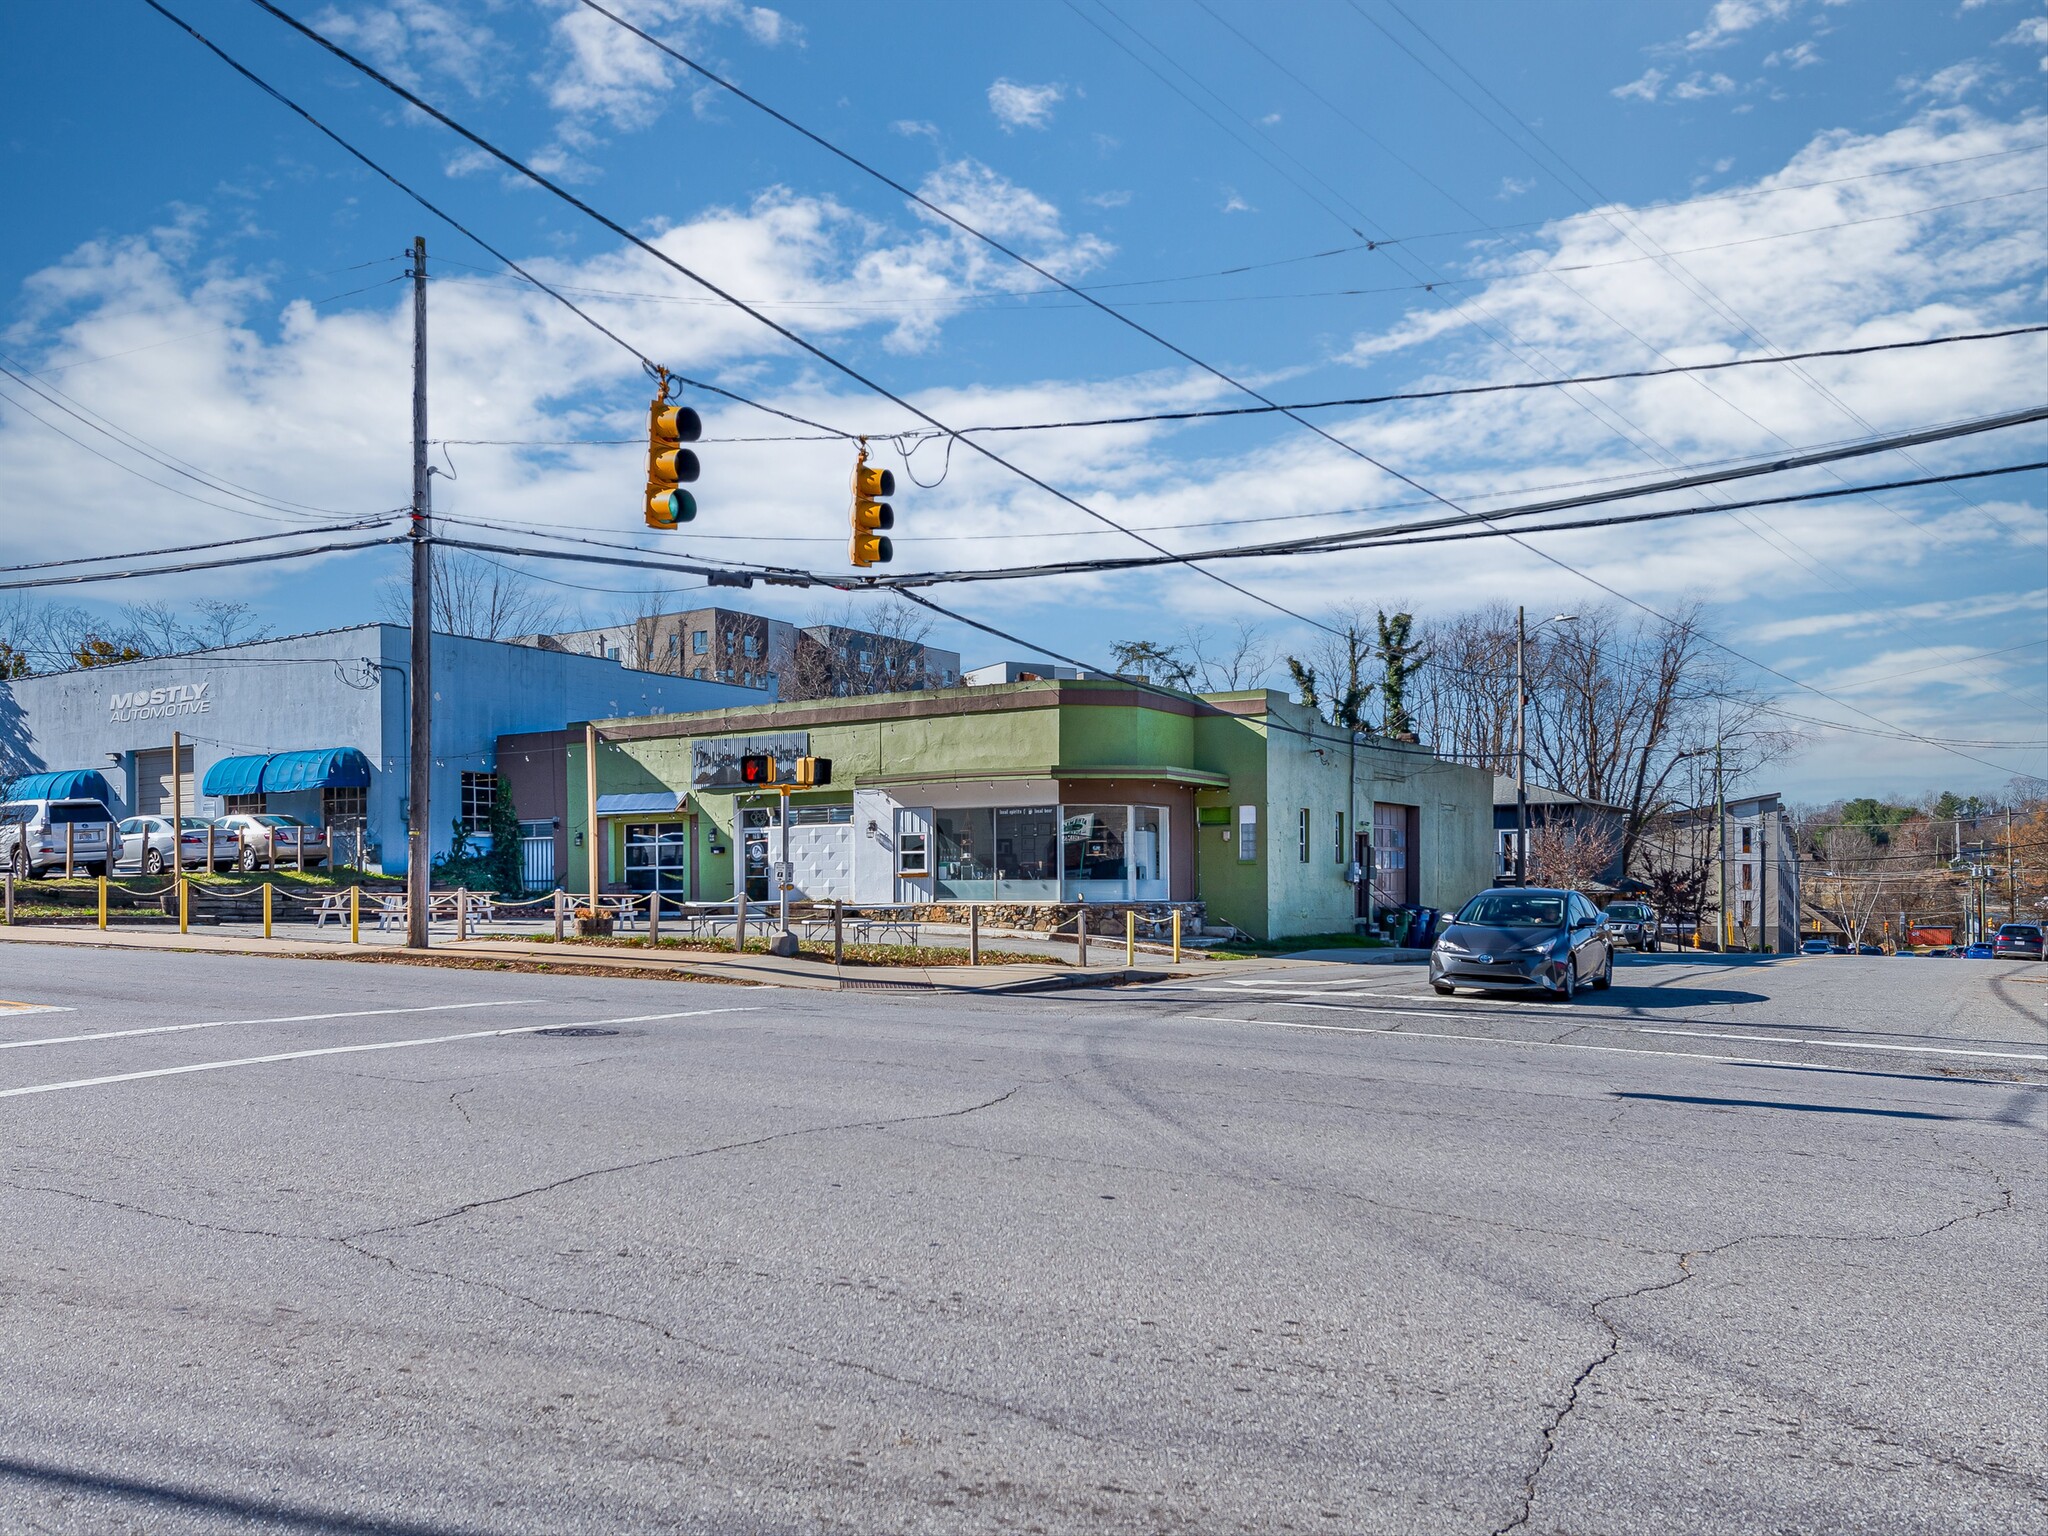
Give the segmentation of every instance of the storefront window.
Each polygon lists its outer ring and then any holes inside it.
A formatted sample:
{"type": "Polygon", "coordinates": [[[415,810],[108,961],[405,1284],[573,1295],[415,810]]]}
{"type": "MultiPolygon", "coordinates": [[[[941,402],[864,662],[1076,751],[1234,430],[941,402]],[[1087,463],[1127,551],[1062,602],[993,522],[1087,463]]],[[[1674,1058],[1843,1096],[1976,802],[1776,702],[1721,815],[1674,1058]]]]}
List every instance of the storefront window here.
{"type": "Polygon", "coordinates": [[[935,894],[938,899],[961,901],[1047,901],[1060,899],[1056,833],[1059,815],[1055,806],[1026,807],[941,809],[934,812],[937,859],[935,894]]]}
{"type": "Polygon", "coordinates": [[[1129,897],[1129,862],[1127,855],[1130,814],[1129,806],[1067,806],[1063,808],[1062,837],[1063,899],[1120,900],[1129,897]]]}
{"type": "Polygon", "coordinates": [[[1168,813],[1164,807],[1134,806],[1132,811],[1131,857],[1134,899],[1143,900],[1169,900],[1166,833],[1168,813]]]}

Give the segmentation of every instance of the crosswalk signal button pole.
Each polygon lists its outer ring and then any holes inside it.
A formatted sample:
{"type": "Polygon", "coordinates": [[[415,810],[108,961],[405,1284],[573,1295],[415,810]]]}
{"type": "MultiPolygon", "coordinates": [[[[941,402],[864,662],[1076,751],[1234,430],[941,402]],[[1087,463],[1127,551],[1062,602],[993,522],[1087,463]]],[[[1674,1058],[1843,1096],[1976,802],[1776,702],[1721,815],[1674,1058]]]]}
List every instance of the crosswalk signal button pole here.
{"type": "Polygon", "coordinates": [[[893,554],[892,541],[884,534],[894,526],[893,507],[878,498],[894,495],[894,476],[889,470],[869,466],[863,440],[852,477],[853,498],[851,511],[852,533],[849,558],[851,564],[861,567],[890,562],[893,554]]]}
{"type": "Polygon", "coordinates": [[[699,464],[695,453],[681,445],[697,441],[701,435],[701,419],[695,409],[668,403],[668,375],[660,374],[660,392],[650,404],[648,473],[645,512],[646,526],[668,531],[695,518],[698,509],[692,494],[680,486],[698,480],[699,464]]]}

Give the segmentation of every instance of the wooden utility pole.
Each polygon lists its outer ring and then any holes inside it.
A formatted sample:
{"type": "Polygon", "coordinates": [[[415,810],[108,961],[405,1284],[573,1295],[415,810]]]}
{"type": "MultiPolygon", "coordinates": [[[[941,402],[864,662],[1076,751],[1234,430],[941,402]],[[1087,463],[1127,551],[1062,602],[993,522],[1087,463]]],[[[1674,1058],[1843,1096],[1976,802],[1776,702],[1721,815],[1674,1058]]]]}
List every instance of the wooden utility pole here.
{"type": "Polygon", "coordinates": [[[416,236],[412,251],[414,314],[413,407],[413,495],[411,509],[411,595],[407,866],[407,946],[426,949],[430,941],[432,710],[431,648],[432,643],[430,492],[427,452],[427,388],[425,240],[416,236]]]}

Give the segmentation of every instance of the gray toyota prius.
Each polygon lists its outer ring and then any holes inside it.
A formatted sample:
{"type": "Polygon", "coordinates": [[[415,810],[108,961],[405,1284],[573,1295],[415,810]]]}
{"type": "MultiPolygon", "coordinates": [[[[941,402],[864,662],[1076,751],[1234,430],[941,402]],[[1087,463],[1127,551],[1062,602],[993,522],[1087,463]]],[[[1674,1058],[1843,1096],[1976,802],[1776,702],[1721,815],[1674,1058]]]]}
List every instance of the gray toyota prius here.
{"type": "Polygon", "coordinates": [[[1569,1001],[1583,985],[1602,991],[1612,984],[1615,945],[1591,903],[1578,892],[1556,889],[1496,888],[1472,898],[1437,940],[1429,961],[1430,983],[1438,994],[1451,994],[1457,986],[1486,990],[1532,990],[1569,1001]]]}

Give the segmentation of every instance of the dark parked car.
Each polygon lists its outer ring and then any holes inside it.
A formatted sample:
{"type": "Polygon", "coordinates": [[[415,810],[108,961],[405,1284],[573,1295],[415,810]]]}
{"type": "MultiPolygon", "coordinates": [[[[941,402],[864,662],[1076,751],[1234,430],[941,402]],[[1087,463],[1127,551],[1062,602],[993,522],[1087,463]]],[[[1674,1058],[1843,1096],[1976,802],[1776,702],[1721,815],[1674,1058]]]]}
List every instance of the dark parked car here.
{"type": "Polygon", "coordinates": [[[1811,938],[1803,942],[1800,947],[1800,953],[1807,955],[1828,955],[1835,952],[1834,947],[1829,941],[1823,938],[1811,938]]]}
{"type": "Polygon", "coordinates": [[[1534,990],[1568,1001],[1582,984],[1604,990],[1612,982],[1615,943],[1591,903],[1577,892],[1551,889],[1505,888],[1486,891],[1469,901],[1435,943],[1429,962],[1431,986],[1440,994],[1451,994],[1458,985],[1482,989],[1534,990]]]}
{"type": "Polygon", "coordinates": [[[1630,901],[1615,901],[1602,912],[1602,923],[1617,944],[1624,944],[1633,949],[1655,951],[1658,947],[1658,925],[1655,913],[1642,903],[1630,901]]]}
{"type": "Polygon", "coordinates": [[[1994,938],[1994,954],[1999,958],[2043,960],[2044,956],[2044,930],[2037,924],[2015,922],[2002,925],[1994,938]]]}
{"type": "Polygon", "coordinates": [[[1886,953],[1881,946],[1867,943],[1856,945],[1855,953],[1868,956],[1881,956],[1886,953]]]}

